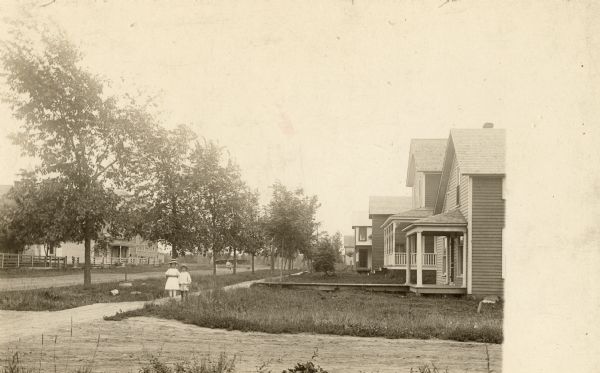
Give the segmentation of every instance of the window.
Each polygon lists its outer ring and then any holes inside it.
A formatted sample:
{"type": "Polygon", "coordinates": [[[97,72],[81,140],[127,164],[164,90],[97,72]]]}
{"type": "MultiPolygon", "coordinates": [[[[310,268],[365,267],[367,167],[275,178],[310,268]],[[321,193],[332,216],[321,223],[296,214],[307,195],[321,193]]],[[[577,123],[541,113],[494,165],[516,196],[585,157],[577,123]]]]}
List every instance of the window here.
{"type": "Polygon", "coordinates": [[[365,227],[359,227],[359,241],[366,241],[367,232],[367,228],[365,227]]]}

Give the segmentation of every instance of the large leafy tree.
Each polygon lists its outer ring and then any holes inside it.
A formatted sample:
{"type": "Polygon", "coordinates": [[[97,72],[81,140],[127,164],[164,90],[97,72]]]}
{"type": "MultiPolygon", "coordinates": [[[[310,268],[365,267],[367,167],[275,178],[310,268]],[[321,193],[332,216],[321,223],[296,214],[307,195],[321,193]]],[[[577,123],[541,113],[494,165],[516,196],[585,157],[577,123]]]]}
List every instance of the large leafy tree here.
{"type": "Polygon", "coordinates": [[[68,240],[72,234],[69,223],[68,218],[72,213],[69,203],[69,192],[58,178],[53,179],[37,180],[33,174],[25,175],[15,185],[8,194],[8,198],[12,201],[7,210],[8,226],[19,242],[28,245],[43,244],[47,255],[60,246],[61,242],[68,240]]]}
{"type": "Polygon", "coordinates": [[[216,258],[230,248],[236,248],[239,243],[239,233],[242,226],[240,222],[243,199],[243,193],[247,188],[241,177],[239,168],[230,158],[226,158],[222,148],[211,142],[203,144],[197,143],[191,157],[191,195],[196,211],[194,222],[196,226],[191,230],[195,233],[197,246],[202,246],[212,251],[213,259],[213,274],[216,274],[216,258]]]}
{"type": "Polygon", "coordinates": [[[265,218],[261,211],[261,207],[258,200],[258,192],[254,192],[247,190],[240,195],[240,204],[239,213],[237,217],[238,224],[236,232],[239,249],[245,253],[251,255],[251,263],[252,273],[254,273],[255,261],[255,257],[263,251],[267,243],[267,239],[265,229],[265,218]]]}
{"type": "Polygon", "coordinates": [[[39,159],[39,164],[34,173],[38,178],[60,183],[68,191],[67,198],[72,214],[65,218],[72,229],[71,238],[85,244],[84,286],[91,285],[91,243],[111,220],[120,199],[115,190],[123,185],[128,176],[136,170],[135,152],[138,136],[145,130],[144,111],[133,103],[120,100],[104,92],[105,82],[82,67],[82,56],[74,45],[60,32],[46,32],[42,35],[32,33],[32,29],[14,28],[11,40],[2,44],[1,61],[9,91],[4,99],[11,105],[15,118],[21,122],[20,130],[14,138],[14,142],[21,146],[24,154],[39,159]]]}
{"type": "Polygon", "coordinates": [[[146,239],[163,242],[171,247],[172,258],[188,251],[192,251],[196,248],[195,243],[196,236],[194,232],[197,226],[197,214],[203,214],[195,207],[192,195],[191,151],[195,136],[191,130],[183,125],[172,130],[168,130],[155,126],[153,130],[147,134],[142,144],[144,157],[140,162],[142,171],[138,175],[133,185],[134,195],[128,202],[130,209],[138,219],[134,225],[138,227],[137,231],[146,239]]]}
{"type": "Polygon", "coordinates": [[[317,225],[315,215],[319,205],[318,201],[316,196],[305,196],[303,190],[299,189],[292,191],[279,182],[276,182],[273,186],[273,195],[268,207],[268,218],[267,231],[269,236],[273,241],[279,255],[287,260],[290,265],[298,253],[309,254],[312,245],[313,233],[317,225]]]}

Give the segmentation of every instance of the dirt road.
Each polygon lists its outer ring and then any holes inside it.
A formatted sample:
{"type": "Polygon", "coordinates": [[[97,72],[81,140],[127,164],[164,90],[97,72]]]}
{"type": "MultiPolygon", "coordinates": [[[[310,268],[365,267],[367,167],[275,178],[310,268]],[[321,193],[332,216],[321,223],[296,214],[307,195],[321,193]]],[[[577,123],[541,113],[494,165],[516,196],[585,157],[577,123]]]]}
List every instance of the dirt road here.
{"type": "MultiPolygon", "coordinates": [[[[74,274],[70,275],[24,278],[0,278],[0,291],[21,290],[41,288],[70,286],[83,284],[83,274],[74,274]]],[[[120,281],[124,279],[124,274],[120,273],[96,273],[92,272],[92,283],[100,283],[120,281]]],[[[135,280],[139,279],[163,277],[165,271],[133,273],[127,275],[128,280],[135,280]]],[[[191,271],[192,274],[199,275],[203,275],[212,274],[212,268],[205,270],[197,270],[191,271]]],[[[217,268],[217,274],[228,274],[232,272],[224,268],[217,268]]],[[[236,271],[241,272],[250,270],[246,267],[238,267],[236,271]]],[[[269,267],[256,267],[256,269],[265,269],[269,267]]]]}
{"type": "MultiPolygon", "coordinates": [[[[273,373],[291,367],[297,362],[309,360],[315,349],[318,349],[318,363],[331,372],[407,372],[425,363],[433,363],[451,373],[462,372],[487,372],[486,352],[484,344],[423,340],[397,340],[378,338],[365,338],[302,334],[297,335],[252,333],[201,328],[175,321],[141,317],[115,322],[97,320],[89,323],[78,323],[74,326],[72,339],[67,328],[54,329],[48,327],[43,348],[41,344],[42,334],[25,336],[18,340],[3,341],[0,347],[5,354],[18,349],[22,360],[32,367],[38,368],[41,360],[42,371],[54,371],[55,364],[59,366],[58,371],[65,371],[67,366],[74,370],[80,367],[93,366],[93,372],[137,372],[143,363],[147,362],[151,355],[160,356],[167,362],[181,361],[196,356],[200,358],[225,352],[237,356],[237,372],[256,372],[257,367],[267,362],[273,373]]],[[[501,372],[501,345],[489,345],[490,365],[494,372],[501,372]]]]}

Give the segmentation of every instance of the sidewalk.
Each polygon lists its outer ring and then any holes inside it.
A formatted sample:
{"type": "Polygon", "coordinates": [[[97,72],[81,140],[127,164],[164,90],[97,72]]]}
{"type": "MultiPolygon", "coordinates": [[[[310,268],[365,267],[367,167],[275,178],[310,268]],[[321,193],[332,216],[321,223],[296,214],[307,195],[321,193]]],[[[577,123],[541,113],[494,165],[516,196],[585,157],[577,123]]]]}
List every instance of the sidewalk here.
{"type": "MultiPolygon", "coordinates": [[[[111,316],[119,312],[129,311],[143,308],[146,303],[164,304],[168,302],[173,298],[165,297],[150,302],[145,301],[107,303],[99,303],[58,311],[18,311],[0,310],[0,325],[18,325],[27,327],[7,328],[2,327],[2,333],[0,333],[0,344],[9,342],[31,336],[46,334],[47,335],[68,332],[71,328],[76,329],[93,321],[102,321],[104,316],[111,316]]],[[[230,285],[223,288],[225,290],[248,287],[254,283],[264,281],[264,279],[258,279],[230,285]]],[[[191,293],[191,295],[196,295],[207,290],[191,293]]],[[[181,297],[176,297],[175,300],[179,301],[181,297]]],[[[227,270],[222,272],[231,273],[227,270]]]]}

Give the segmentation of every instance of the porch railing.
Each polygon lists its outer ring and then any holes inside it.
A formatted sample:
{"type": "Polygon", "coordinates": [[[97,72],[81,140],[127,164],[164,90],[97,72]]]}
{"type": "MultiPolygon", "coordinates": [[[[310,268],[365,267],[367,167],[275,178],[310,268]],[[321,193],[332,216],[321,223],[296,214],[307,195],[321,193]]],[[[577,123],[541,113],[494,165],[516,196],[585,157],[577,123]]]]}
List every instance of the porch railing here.
{"type": "Polygon", "coordinates": [[[395,253],[395,259],[394,264],[397,265],[406,265],[406,254],[402,253],[395,253]]]}
{"type": "Polygon", "coordinates": [[[423,262],[423,266],[435,266],[436,264],[436,254],[434,253],[424,253],[422,257],[423,262]]]}
{"type": "MultiPolygon", "coordinates": [[[[436,253],[423,253],[422,256],[422,263],[423,267],[436,267],[436,253]]],[[[393,265],[407,266],[407,262],[406,257],[407,257],[406,253],[402,253],[398,252],[399,253],[394,253],[394,258],[393,265]]],[[[416,253],[410,253],[410,264],[413,269],[416,268],[416,253]]]]}

